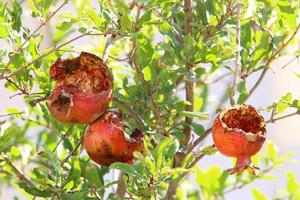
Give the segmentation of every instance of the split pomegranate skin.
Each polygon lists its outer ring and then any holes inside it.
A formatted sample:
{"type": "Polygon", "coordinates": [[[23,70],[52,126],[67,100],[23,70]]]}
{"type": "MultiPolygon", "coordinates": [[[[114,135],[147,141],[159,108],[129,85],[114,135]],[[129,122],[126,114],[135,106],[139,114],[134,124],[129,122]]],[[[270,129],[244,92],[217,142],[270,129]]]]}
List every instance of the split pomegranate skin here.
{"type": "Polygon", "coordinates": [[[48,108],[53,117],[59,121],[65,123],[69,123],[73,124],[77,123],[84,124],[88,124],[94,121],[107,110],[110,101],[112,97],[112,89],[113,85],[112,76],[108,68],[101,58],[89,53],[83,52],[79,56],[72,59],[58,59],[50,68],[50,75],[52,79],[56,81],[55,87],[49,100],[47,103],[48,108]]]}
{"type": "Polygon", "coordinates": [[[266,131],[264,119],[260,113],[256,109],[250,105],[238,105],[224,110],[219,113],[213,123],[212,132],[213,140],[217,149],[224,155],[231,157],[235,157],[237,160],[235,168],[230,169],[230,173],[235,173],[239,174],[246,170],[255,175],[256,166],[251,166],[251,156],[255,155],[261,148],[265,141],[266,137],[266,131]]]}
{"type": "Polygon", "coordinates": [[[122,162],[131,164],[133,161],[133,152],[136,151],[143,153],[144,149],[143,132],[137,129],[130,135],[130,139],[127,139],[124,134],[124,125],[122,121],[121,116],[118,110],[110,110],[105,113],[98,119],[87,127],[83,140],[83,145],[91,159],[97,163],[103,166],[108,166],[115,162],[122,162]]]}

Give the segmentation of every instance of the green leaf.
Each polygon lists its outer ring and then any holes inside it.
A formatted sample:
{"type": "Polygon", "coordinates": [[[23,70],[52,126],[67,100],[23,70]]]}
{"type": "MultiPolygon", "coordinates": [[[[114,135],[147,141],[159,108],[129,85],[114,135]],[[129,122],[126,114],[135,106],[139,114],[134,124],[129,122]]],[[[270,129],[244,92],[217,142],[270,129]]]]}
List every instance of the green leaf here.
{"type": "Polygon", "coordinates": [[[223,175],[222,170],[219,166],[211,166],[204,172],[198,167],[196,167],[196,182],[202,189],[203,187],[204,192],[208,194],[209,195],[216,194],[220,189],[221,188],[220,181],[219,181],[222,176],[223,175]]]}
{"type": "Polygon", "coordinates": [[[10,114],[19,113],[20,113],[20,109],[19,111],[18,109],[13,107],[10,107],[6,109],[6,112],[10,114]]]}
{"type": "Polygon", "coordinates": [[[267,147],[266,158],[271,159],[274,163],[278,158],[279,154],[278,152],[278,148],[276,147],[274,143],[270,142],[268,142],[267,147]]]}
{"type": "Polygon", "coordinates": [[[9,32],[10,34],[9,29],[7,25],[4,20],[4,18],[0,16],[0,39],[6,38],[9,34],[9,32]]]}
{"type": "Polygon", "coordinates": [[[54,1],[55,0],[29,0],[29,5],[31,9],[32,13],[32,16],[35,17],[41,16],[42,17],[46,15],[47,13],[47,12],[54,1]]]}
{"type": "Polygon", "coordinates": [[[74,23],[74,21],[72,20],[68,20],[70,21],[63,21],[62,23],[58,23],[56,26],[57,29],[61,31],[66,31],[71,28],[71,27],[74,23]]]}
{"type": "Polygon", "coordinates": [[[189,154],[185,156],[182,162],[182,163],[181,167],[184,168],[188,168],[194,159],[195,157],[193,153],[189,153],[189,154]]]}
{"type": "Polygon", "coordinates": [[[53,193],[51,191],[47,190],[40,190],[34,186],[30,185],[27,182],[21,181],[19,182],[18,183],[19,187],[23,189],[28,193],[34,196],[45,197],[45,198],[53,196],[53,193]]]}
{"type": "Polygon", "coordinates": [[[137,25],[140,26],[144,24],[150,20],[151,20],[152,10],[153,9],[148,9],[144,14],[143,16],[138,19],[137,25]]]}
{"type": "Polygon", "coordinates": [[[49,164],[54,167],[55,171],[57,176],[61,174],[62,172],[62,170],[59,159],[49,150],[48,146],[44,145],[43,148],[44,146],[43,150],[45,151],[39,152],[39,154],[40,156],[48,160],[49,160],[49,164]]]}
{"type": "Polygon", "coordinates": [[[105,27],[104,26],[105,19],[103,19],[96,13],[94,9],[90,8],[92,9],[88,9],[87,8],[86,13],[98,28],[101,30],[105,27]]]}
{"type": "Polygon", "coordinates": [[[208,120],[208,115],[209,117],[208,113],[198,112],[183,111],[180,113],[180,117],[188,117],[192,118],[195,117],[201,120],[208,120]]]}
{"type": "Polygon", "coordinates": [[[124,31],[128,31],[132,29],[131,22],[132,21],[129,15],[127,13],[123,15],[120,20],[121,20],[121,27],[124,31]]]}
{"type": "Polygon", "coordinates": [[[132,176],[140,177],[138,176],[140,176],[138,172],[130,165],[126,163],[125,163],[115,162],[117,163],[113,163],[112,166],[111,164],[109,168],[112,169],[117,169],[122,171],[132,176]]]}
{"type": "Polygon", "coordinates": [[[194,122],[192,123],[190,124],[192,125],[190,125],[194,133],[195,133],[199,136],[202,136],[205,132],[205,130],[203,126],[194,122]]]}
{"type": "Polygon", "coordinates": [[[11,13],[12,19],[12,28],[17,31],[19,32],[21,28],[22,24],[22,17],[21,19],[22,13],[22,9],[21,4],[16,1],[18,0],[14,0],[13,3],[13,8],[11,13]]]}
{"type": "Polygon", "coordinates": [[[218,150],[214,147],[210,145],[208,146],[207,146],[202,149],[201,148],[201,153],[207,155],[212,155],[216,153],[217,151],[218,150]]]}
{"type": "Polygon", "coordinates": [[[288,107],[289,109],[289,105],[281,101],[280,100],[277,104],[276,102],[276,107],[275,114],[279,114],[284,112],[288,107]]]}
{"type": "Polygon", "coordinates": [[[62,200],[70,200],[81,199],[85,199],[86,193],[88,192],[84,192],[80,191],[81,192],[68,193],[64,193],[62,196],[62,200]]]}
{"type": "Polygon", "coordinates": [[[179,144],[178,140],[171,137],[167,137],[159,143],[159,145],[155,148],[154,155],[155,162],[156,166],[156,171],[164,166],[169,166],[172,164],[175,153],[177,152],[179,148],[179,144]]]}
{"type": "Polygon", "coordinates": [[[266,196],[256,188],[252,189],[252,194],[255,200],[268,200],[267,196],[266,196]]]}
{"type": "Polygon", "coordinates": [[[147,66],[142,70],[143,76],[144,74],[144,78],[146,81],[150,81],[151,79],[151,70],[149,66],[147,66]]]}
{"type": "Polygon", "coordinates": [[[10,149],[10,153],[11,153],[14,158],[15,156],[15,158],[20,156],[21,154],[20,150],[16,147],[14,146],[13,145],[10,149]]]}
{"type": "Polygon", "coordinates": [[[248,97],[248,92],[246,88],[246,81],[245,80],[241,81],[238,85],[237,90],[239,91],[240,95],[238,99],[238,103],[237,101],[238,104],[243,104],[245,102],[247,95],[248,97]]]}
{"type": "Polygon", "coordinates": [[[297,182],[295,177],[294,173],[289,171],[288,173],[287,171],[288,181],[287,189],[289,193],[290,195],[291,193],[291,195],[297,192],[300,194],[300,183],[297,182]]]}
{"type": "Polygon", "coordinates": [[[292,95],[290,92],[288,93],[284,96],[283,95],[282,100],[288,103],[290,103],[293,99],[292,95]]]}
{"type": "Polygon", "coordinates": [[[85,176],[89,182],[89,185],[92,187],[98,188],[102,186],[103,186],[102,182],[100,181],[102,177],[99,177],[98,170],[97,171],[97,166],[93,164],[89,164],[89,166],[88,164],[85,170],[85,176]]]}

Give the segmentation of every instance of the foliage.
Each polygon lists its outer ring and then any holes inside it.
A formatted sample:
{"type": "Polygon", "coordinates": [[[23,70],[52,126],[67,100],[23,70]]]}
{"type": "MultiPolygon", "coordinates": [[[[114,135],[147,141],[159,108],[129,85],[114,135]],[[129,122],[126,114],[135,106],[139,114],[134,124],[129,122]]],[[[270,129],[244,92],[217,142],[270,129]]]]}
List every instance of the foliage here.
{"type": "MultiPolygon", "coordinates": [[[[223,108],[228,101],[230,94],[234,89],[230,83],[216,107],[211,103],[211,96],[216,92],[211,89],[215,83],[234,74],[235,68],[232,64],[236,57],[237,48],[235,27],[237,22],[237,1],[229,0],[193,0],[189,11],[188,0],[141,0],[127,1],[123,0],[103,1],[78,0],[68,1],[39,0],[19,1],[15,0],[11,3],[0,2],[0,44],[5,46],[0,51],[0,80],[5,81],[5,89],[24,97],[25,107],[19,111],[11,105],[6,114],[0,117],[0,172],[1,184],[13,186],[29,198],[40,197],[52,199],[119,199],[114,192],[117,185],[125,182],[126,196],[133,199],[161,199],[170,194],[169,183],[179,183],[176,193],[176,199],[211,199],[224,198],[227,193],[241,188],[259,179],[273,181],[268,171],[288,161],[291,154],[281,155],[271,142],[265,146],[265,153],[256,155],[253,159],[254,163],[262,169],[257,176],[245,174],[238,176],[231,176],[219,166],[210,166],[205,170],[198,166],[194,167],[198,161],[206,156],[212,156],[217,152],[213,146],[200,146],[201,142],[209,137],[210,127],[204,127],[208,119],[213,119],[219,109],[223,108]],[[50,79],[48,71],[51,64],[60,57],[73,57],[82,51],[89,51],[104,58],[114,75],[114,100],[110,106],[121,109],[129,129],[139,128],[145,132],[145,141],[146,151],[144,155],[136,153],[134,164],[114,163],[109,168],[98,166],[89,159],[80,144],[85,127],[81,125],[68,125],[57,122],[52,118],[43,101],[51,92],[54,83],[50,79]],[[181,98],[188,83],[195,83],[193,100],[181,98]],[[44,22],[35,29],[26,25],[26,19],[44,22]],[[111,176],[117,170],[125,173],[119,181],[111,176]],[[185,143],[190,128],[193,133],[192,142],[185,143]],[[46,36],[40,32],[46,27],[54,33],[46,36]],[[188,182],[187,174],[195,175],[194,185],[188,182]],[[24,9],[29,5],[31,16],[27,16],[24,9]],[[73,9],[61,9],[69,6],[73,9]],[[77,41],[84,41],[78,46],[77,41]],[[191,21],[187,20],[190,13],[191,21]]],[[[237,91],[239,104],[245,103],[261,83],[273,60],[282,54],[292,52],[299,58],[299,52],[293,49],[297,43],[296,34],[299,29],[299,0],[290,1],[286,0],[250,0],[242,1],[241,24],[241,47],[239,48],[242,66],[237,91]],[[259,74],[259,78],[252,87],[247,81],[249,77],[259,74]]],[[[268,123],[299,114],[300,105],[298,99],[293,98],[291,92],[264,110],[264,116],[270,116],[268,123]],[[288,108],[294,109],[295,113],[285,114],[288,108]]],[[[300,185],[292,172],[288,172],[287,188],[277,194],[276,198],[300,199],[300,185]]],[[[252,191],[253,198],[259,200],[268,198],[255,187],[252,191]]]]}

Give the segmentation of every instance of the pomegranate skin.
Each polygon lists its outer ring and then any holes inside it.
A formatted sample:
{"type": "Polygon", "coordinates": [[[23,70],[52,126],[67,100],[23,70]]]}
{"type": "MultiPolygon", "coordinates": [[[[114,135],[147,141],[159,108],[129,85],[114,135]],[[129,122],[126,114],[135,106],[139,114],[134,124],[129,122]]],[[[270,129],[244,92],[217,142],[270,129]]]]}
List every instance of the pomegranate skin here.
{"type": "Polygon", "coordinates": [[[72,97],[72,101],[66,97],[63,96],[62,90],[58,91],[55,91],[49,101],[53,103],[50,107],[48,103],[48,108],[50,112],[55,119],[61,122],[66,123],[75,124],[73,123],[87,124],[92,122],[96,120],[108,107],[110,101],[112,97],[112,90],[108,91],[100,92],[102,93],[95,94],[91,92],[73,93],[72,97]]]}
{"type": "Polygon", "coordinates": [[[52,116],[57,120],[64,123],[77,124],[75,123],[86,124],[91,123],[107,110],[110,101],[112,97],[112,77],[108,68],[99,57],[89,53],[82,52],[79,57],[71,59],[64,59],[66,60],[58,59],[50,68],[50,75],[52,79],[56,81],[55,87],[47,103],[48,108],[52,116]]]}
{"type": "Polygon", "coordinates": [[[120,113],[116,110],[109,110],[97,120],[93,123],[88,126],[85,132],[83,140],[83,145],[91,159],[97,163],[103,166],[108,166],[115,162],[122,162],[130,164],[133,162],[133,152],[136,151],[143,153],[144,149],[143,137],[143,133],[137,129],[131,134],[130,139],[125,138],[124,131],[123,132],[124,125],[121,119],[120,113]]]}
{"type": "Polygon", "coordinates": [[[239,174],[246,170],[253,174],[256,174],[253,168],[257,167],[251,167],[251,162],[250,158],[258,152],[261,148],[265,141],[266,137],[266,132],[264,120],[258,111],[250,105],[242,105],[240,106],[236,106],[229,109],[225,110],[218,114],[213,124],[212,129],[212,134],[214,143],[216,147],[223,155],[237,158],[237,162],[235,168],[231,169],[230,172],[239,174]]]}
{"type": "Polygon", "coordinates": [[[227,129],[222,126],[222,122],[218,116],[214,122],[212,130],[213,136],[213,140],[216,147],[222,154],[231,157],[236,157],[245,155],[252,156],[256,154],[261,148],[265,141],[265,138],[259,138],[257,142],[252,142],[248,141],[244,135],[239,132],[233,130],[231,131],[225,130],[227,129]]]}

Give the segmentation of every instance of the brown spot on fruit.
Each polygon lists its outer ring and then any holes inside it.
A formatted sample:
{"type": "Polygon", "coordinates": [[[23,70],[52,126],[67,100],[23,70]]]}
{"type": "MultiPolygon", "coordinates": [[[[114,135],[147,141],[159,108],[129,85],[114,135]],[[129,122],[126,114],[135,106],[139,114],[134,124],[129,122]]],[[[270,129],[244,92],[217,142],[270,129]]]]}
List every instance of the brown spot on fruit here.
{"type": "Polygon", "coordinates": [[[120,113],[116,110],[112,110],[105,112],[101,117],[91,124],[87,128],[84,135],[83,144],[90,158],[99,164],[104,166],[108,166],[115,162],[120,162],[133,163],[133,152],[136,151],[143,153],[144,149],[143,136],[143,132],[137,129],[133,133],[130,140],[125,137],[123,129],[124,129],[124,125],[122,121],[120,113]]]}
{"type": "Polygon", "coordinates": [[[108,105],[112,97],[112,91],[113,85],[112,76],[108,68],[105,63],[103,63],[102,59],[93,54],[82,52],[80,56],[70,59],[58,59],[50,68],[50,75],[52,79],[56,81],[55,87],[47,105],[53,117],[59,121],[66,123],[76,123],[87,124],[92,122],[98,118],[108,107],[108,105]]]}

